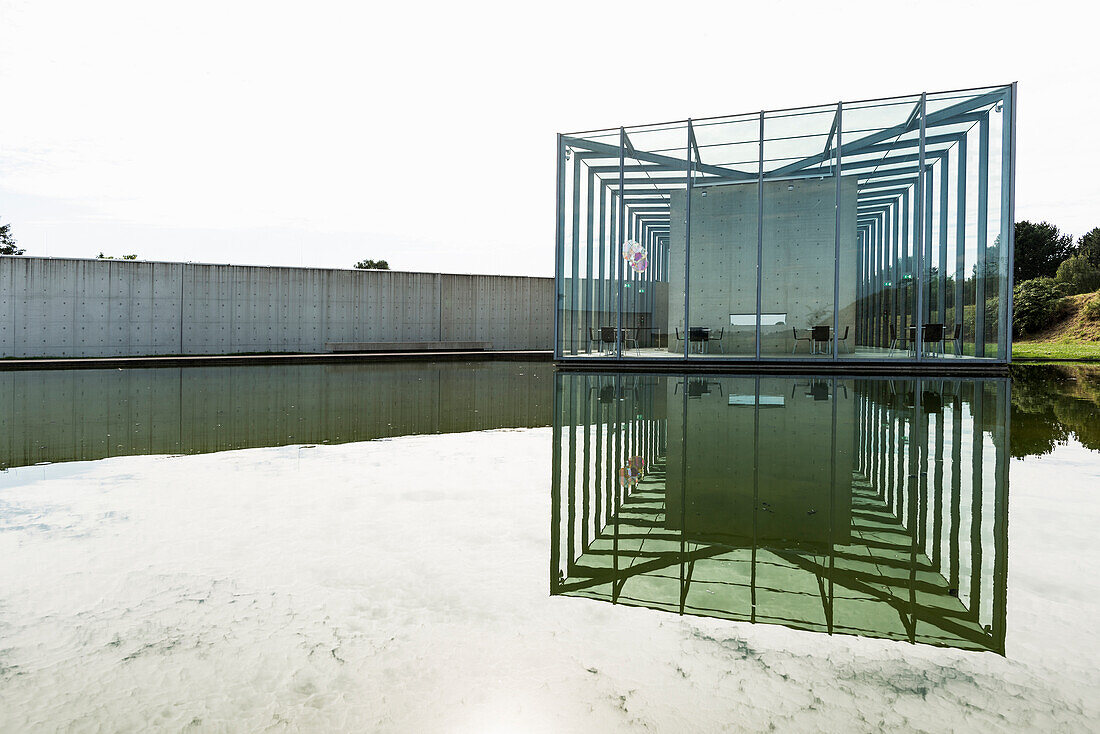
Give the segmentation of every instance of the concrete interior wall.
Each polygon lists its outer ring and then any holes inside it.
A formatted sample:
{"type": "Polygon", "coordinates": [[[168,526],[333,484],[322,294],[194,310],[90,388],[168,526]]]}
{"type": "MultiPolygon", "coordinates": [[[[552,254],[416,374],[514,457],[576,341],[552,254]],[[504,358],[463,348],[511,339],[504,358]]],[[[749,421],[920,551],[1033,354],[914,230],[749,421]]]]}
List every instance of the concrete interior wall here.
{"type": "MultiPolygon", "coordinates": [[[[793,345],[792,326],[804,331],[816,325],[832,325],[836,228],[836,182],[834,178],[763,182],[761,312],[787,314],[784,324],[761,327],[761,354],[789,354],[793,345]]],[[[725,353],[752,354],[755,350],[755,326],[730,326],[730,314],[754,315],[756,310],[759,186],[754,183],[693,189],[691,205],[691,239],[689,325],[724,330],[722,342],[725,353]]],[[[841,264],[839,296],[841,334],[846,326],[854,328],[856,288],[856,177],[841,177],[841,264]]],[[[685,330],[682,305],[684,296],[685,247],[670,247],[668,331],[685,330]]],[[[671,196],[671,243],[685,242],[686,191],[679,191],[671,196]]]]}
{"type": "Polygon", "coordinates": [[[108,260],[1,257],[0,262],[0,357],[102,357],[168,354],[225,354],[259,352],[323,352],[326,342],[486,341],[495,349],[550,349],[553,341],[553,278],[216,265],[108,260]]]}

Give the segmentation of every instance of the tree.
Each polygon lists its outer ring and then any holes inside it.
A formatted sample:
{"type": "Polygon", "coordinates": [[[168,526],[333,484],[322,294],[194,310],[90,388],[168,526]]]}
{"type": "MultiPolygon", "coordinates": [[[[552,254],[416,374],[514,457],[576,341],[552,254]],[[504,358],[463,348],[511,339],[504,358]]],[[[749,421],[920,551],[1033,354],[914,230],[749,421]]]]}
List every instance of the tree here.
{"type": "Polygon", "coordinates": [[[353,266],[357,269],[366,269],[389,270],[390,266],[386,260],[378,260],[366,259],[358,262],[353,266]]]}
{"type": "Polygon", "coordinates": [[[1093,265],[1085,252],[1079,250],[1077,254],[1067,259],[1058,266],[1056,274],[1056,279],[1059,283],[1063,283],[1067,286],[1069,294],[1087,293],[1100,289],[1100,265],[1093,265]]]}
{"type": "Polygon", "coordinates": [[[1075,253],[1076,249],[1074,245],[1072,235],[1061,233],[1058,227],[1044,221],[1038,224],[1022,221],[1015,224],[1015,256],[1014,279],[1018,283],[1041,277],[1051,278],[1055,276],[1059,265],[1075,253]]]}
{"type": "MultiPolygon", "coordinates": [[[[117,259],[128,260],[137,260],[137,254],[128,254],[124,255],[117,259]]],[[[99,252],[96,259],[116,259],[114,256],[106,256],[103,252],[99,252]]]]}
{"type": "Polygon", "coordinates": [[[16,241],[11,233],[11,224],[0,225],[0,255],[24,255],[25,249],[18,247],[16,241]]]}
{"type": "Polygon", "coordinates": [[[1091,265],[1100,268],[1100,227],[1096,227],[1078,239],[1078,253],[1086,257],[1091,265]]]}

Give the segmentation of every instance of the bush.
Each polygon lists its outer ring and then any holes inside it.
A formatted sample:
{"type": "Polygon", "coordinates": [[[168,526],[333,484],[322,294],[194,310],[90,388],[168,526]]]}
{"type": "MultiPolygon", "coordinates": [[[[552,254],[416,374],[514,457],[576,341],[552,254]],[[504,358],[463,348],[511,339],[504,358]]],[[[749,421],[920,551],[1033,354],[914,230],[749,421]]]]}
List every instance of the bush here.
{"type": "Polygon", "coordinates": [[[1090,292],[1100,289],[1100,267],[1091,263],[1087,254],[1082,252],[1064,261],[1058,266],[1055,279],[1066,286],[1070,295],[1090,292]]]}
{"type": "Polygon", "coordinates": [[[1013,316],[1013,330],[1015,335],[1022,336],[1035,333],[1049,327],[1061,307],[1061,303],[1066,294],[1067,286],[1048,277],[1041,277],[1022,282],[1016,285],[1014,291],[1013,316]]]}
{"type": "Polygon", "coordinates": [[[1084,306],[1084,314],[1085,318],[1094,321],[1100,321],[1100,299],[1095,299],[1084,306]]]}

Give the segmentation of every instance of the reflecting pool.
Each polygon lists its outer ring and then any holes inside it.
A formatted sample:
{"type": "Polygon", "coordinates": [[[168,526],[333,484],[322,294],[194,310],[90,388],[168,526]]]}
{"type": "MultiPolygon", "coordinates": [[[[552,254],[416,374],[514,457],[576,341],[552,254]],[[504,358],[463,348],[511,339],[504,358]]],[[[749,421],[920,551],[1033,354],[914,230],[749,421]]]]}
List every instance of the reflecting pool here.
{"type": "Polygon", "coordinates": [[[1100,536],[1100,368],[1014,368],[1012,381],[556,372],[548,363],[487,363],[0,372],[0,731],[867,731],[1090,731],[1100,719],[1100,536]]]}

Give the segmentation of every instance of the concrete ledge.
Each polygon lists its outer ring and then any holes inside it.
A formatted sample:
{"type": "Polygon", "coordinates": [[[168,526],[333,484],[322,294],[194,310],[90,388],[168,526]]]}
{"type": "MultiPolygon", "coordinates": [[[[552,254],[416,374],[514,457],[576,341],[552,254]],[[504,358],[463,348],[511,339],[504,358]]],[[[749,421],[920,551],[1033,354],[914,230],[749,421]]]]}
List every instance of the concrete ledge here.
{"type": "Polygon", "coordinates": [[[483,341],[409,341],[405,342],[325,342],[325,351],[337,353],[400,352],[430,351],[434,352],[453,351],[482,351],[490,349],[492,343],[483,341]]]}
{"type": "Polygon", "coordinates": [[[282,364],[342,364],[414,361],[440,362],[531,361],[550,362],[554,358],[551,350],[513,350],[509,351],[472,351],[416,352],[316,354],[312,353],[292,354],[170,356],[78,358],[0,359],[0,371],[78,369],[115,369],[282,364]]]}
{"type": "Polygon", "coordinates": [[[558,370],[570,372],[601,372],[605,371],[629,373],[635,372],[676,374],[693,373],[764,375],[788,375],[807,376],[827,374],[841,376],[893,376],[994,377],[1009,376],[1009,365],[1005,363],[941,360],[916,363],[895,361],[842,361],[814,360],[794,361],[772,360],[763,361],[712,358],[687,360],[672,358],[626,358],[619,360],[612,358],[577,358],[554,361],[558,370]]]}

